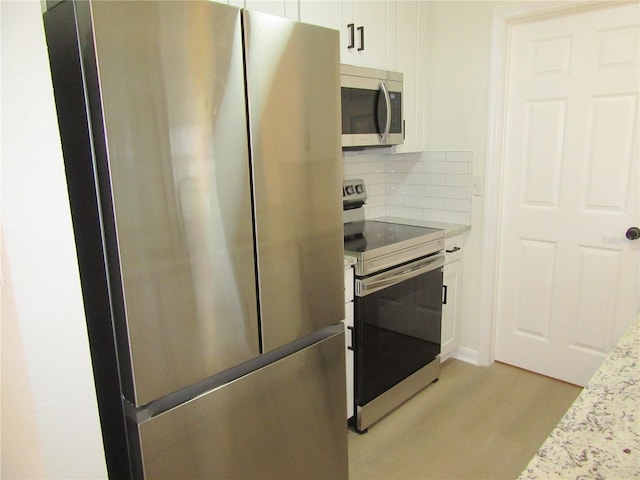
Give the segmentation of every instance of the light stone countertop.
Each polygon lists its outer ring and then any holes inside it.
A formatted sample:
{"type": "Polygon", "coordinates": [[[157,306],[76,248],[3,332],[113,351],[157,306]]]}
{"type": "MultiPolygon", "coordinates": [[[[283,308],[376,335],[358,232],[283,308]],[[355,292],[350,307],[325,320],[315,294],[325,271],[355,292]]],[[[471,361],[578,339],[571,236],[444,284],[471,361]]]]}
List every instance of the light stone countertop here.
{"type": "Polygon", "coordinates": [[[356,262],[356,258],[349,256],[344,255],[344,268],[346,269],[352,267],[356,262]]]}
{"type": "Polygon", "coordinates": [[[640,479],[640,315],[630,326],[615,348],[605,360],[519,478],[521,480],[544,479],[640,479]]]}

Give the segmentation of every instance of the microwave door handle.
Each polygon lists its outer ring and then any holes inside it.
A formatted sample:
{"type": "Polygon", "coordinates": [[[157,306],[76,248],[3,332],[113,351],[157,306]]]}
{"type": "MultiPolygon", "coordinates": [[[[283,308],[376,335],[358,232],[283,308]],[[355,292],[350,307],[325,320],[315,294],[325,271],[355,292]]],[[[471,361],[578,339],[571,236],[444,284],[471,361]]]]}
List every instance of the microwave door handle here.
{"type": "Polygon", "coordinates": [[[380,82],[380,89],[383,95],[384,95],[386,111],[386,119],[384,131],[381,134],[381,143],[386,145],[388,136],[390,131],[391,123],[391,108],[390,97],[384,82],[380,82]]]}

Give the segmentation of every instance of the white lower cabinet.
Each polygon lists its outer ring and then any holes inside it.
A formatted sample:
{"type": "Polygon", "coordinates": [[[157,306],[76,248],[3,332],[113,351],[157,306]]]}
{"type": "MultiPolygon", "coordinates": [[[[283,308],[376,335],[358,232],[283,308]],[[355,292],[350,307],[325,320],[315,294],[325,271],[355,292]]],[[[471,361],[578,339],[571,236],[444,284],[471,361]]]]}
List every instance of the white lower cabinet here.
{"type": "Polygon", "coordinates": [[[441,361],[445,360],[455,353],[460,345],[460,330],[461,320],[462,298],[463,250],[463,237],[459,236],[445,240],[445,259],[443,283],[445,292],[444,296],[447,302],[443,304],[442,317],[441,346],[441,361]]]}
{"type": "Polygon", "coordinates": [[[345,292],[345,318],[344,322],[345,328],[346,377],[347,407],[347,419],[351,418],[354,414],[354,352],[351,348],[352,334],[352,329],[354,325],[353,283],[354,279],[353,267],[349,266],[344,272],[345,292]]]}

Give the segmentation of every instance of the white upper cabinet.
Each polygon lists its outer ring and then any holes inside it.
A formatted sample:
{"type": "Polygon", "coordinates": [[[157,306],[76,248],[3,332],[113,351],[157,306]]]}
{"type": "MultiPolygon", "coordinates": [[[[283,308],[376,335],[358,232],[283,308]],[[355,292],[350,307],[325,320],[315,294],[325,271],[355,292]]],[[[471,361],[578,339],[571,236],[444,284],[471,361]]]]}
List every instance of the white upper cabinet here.
{"type": "Polygon", "coordinates": [[[241,8],[246,8],[251,10],[287,18],[294,20],[298,20],[299,16],[298,5],[298,0],[230,0],[226,1],[222,0],[213,0],[229,4],[241,8]]]}
{"type": "Polygon", "coordinates": [[[421,0],[215,0],[232,5],[338,30],[340,34],[340,59],[342,63],[385,70],[397,71],[404,74],[403,114],[405,138],[403,144],[391,148],[390,153],[420,152],[424,150],[424,132],[425,122],[424,107],[426,71],[427,19],[428,2],[421,0]]]}
{"type": "MultiPolygon", "coordinates": [[[[339,30],[344,36],[342,16],[343,4],[342,0],[300,0],[299,5],[300,13],[300,21],[339,30]]],[[[341,41],[341,46],[344,44],[341,41]]]]}
{"type": "Polygon", "coordinates": [[[347,42],[347,50],[352,59],[349,63],[365,67],[391,70],[395,67],[396,0],[380,1],[355,1],[344,1],[343,6],[343,20],[345,24],[343,43],[347,42]]]}
{"type": "Polygon", "coordinates": [[[426,28],[427,2],[416,0],[397,0],[396,5],[396,58],[395,70],[404,74],[403,112],[405,137],[403,145],[394,146],[394,153],[420,152],[424,150],[423,134],[424,120],[424,97],[426,73],[426,28]]]}
{"type": "Polygon", "coordinates": [[[381,1],[324,0],[300,0],[299,7],[300,21],[320,25],[340,31],[341,51],[341,62],[365,67],[389,70],[393,69],[395,61],[396,0],[381,1]]]}

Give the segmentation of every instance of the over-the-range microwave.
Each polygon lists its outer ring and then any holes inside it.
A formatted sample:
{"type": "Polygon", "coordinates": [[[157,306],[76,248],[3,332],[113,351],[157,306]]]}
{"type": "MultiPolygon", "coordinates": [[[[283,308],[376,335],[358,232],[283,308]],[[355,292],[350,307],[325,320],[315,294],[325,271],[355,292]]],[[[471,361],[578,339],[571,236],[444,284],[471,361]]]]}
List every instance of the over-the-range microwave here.
{"type": "Polygon", "coordinates": [[[342,149],[355,149],[373,147],[382,147],[400,144],[404,142],[403,101],[403,73],[371,69],[342,64],[341,69],[342,140],[342,149]]]}

